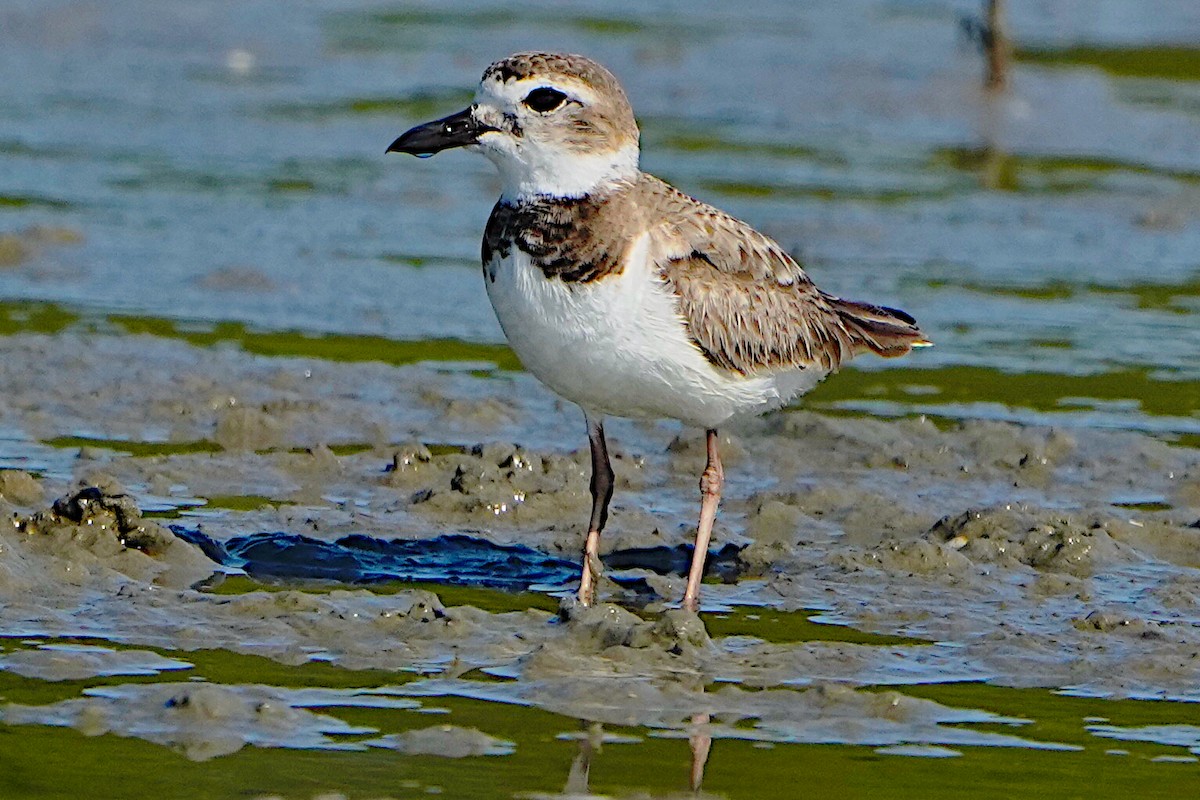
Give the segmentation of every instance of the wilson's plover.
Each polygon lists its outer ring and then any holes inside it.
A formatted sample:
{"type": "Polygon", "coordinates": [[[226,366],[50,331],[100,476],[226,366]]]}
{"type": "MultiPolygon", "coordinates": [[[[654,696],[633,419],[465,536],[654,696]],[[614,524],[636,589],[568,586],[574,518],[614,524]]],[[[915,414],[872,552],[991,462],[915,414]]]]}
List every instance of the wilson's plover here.
{"type": "Polygon", "coordinates": [[[674,418],[707,431],[707,463],[700,482],[702,501],[694,554],[683,600],[684,608],[697,611],[700,582],[723,481],[716,428],[733,417],[776,409],[805,392],[856,354],[870,351],[890,358],[927,343],[912,317],[902,311],[838,298],[819,290],[796,261],[774,241],[726,213],[686,195],[639,169],[639,132],[630,103],[616,78],[600,64],[579,55],[519,52],[487,67],[472,105],[459,113],[413,128],[395,140],[387,151],[425,156],[460,146],[486,155],[499,170],[504,189],[488,220],[481,248],[485,286],[503,330],[523,365],[552,390],[583,408],[591,448],[593,500],[578,596],[582,604],[592,603],[599,569],[598,547],[614,485],[603,429],[604,416],[674,418]]]}

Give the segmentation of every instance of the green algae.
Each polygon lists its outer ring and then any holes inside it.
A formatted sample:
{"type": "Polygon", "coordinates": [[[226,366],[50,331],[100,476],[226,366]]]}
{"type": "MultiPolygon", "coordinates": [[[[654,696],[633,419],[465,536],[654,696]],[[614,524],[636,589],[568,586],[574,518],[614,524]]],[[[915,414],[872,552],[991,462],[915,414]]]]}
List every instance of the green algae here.
{"type": "MultiPolygon", "coordinates": [[[[432,254],[416,254],[387,252],[376,256],[381,261],[417,268],[429,266],[442,266],[459,267],[464,265],[464,259],[454,257],[432,254]]],[[[475,267],[475,260],[471,259],[471,266],[475,267]]]]}
{"type": "Polygon", "coordinates": [[[592,16],[570,14],[536,13],[518,8],[471,9],[455,10],[429,10],[410,8],[375,12],[367,15],[367,21],[375,25],[403,28],[414,26],[436,26],[455,27],[466,25],[476,28],[507,26],[536,19],[546,25],[565,26],[582,30],[618,33],[634,33],[643,29],[636,21],[625,18],[592,16]]]}
{"type": "Polygon", "coordinates": [[[1117,97],[1123,102],[1158,109],[1168,109],[1195,116],[1200,114],[1200,92],[1196,92],[1196,84],[1165,83],[1155,80],[1132,80],[1120,83],[1115,89],[1117,97]],[[1181,86],[1187,87],[1185,91],[1179,91],[1181,86]]]}
{"type": "Polygon", "coordinates": [[[650,20],[600,14],[584,14],[547,7],[538,9],[511,6],[500,8],[446,8],[432,9],[393,7],[375,11],[334,14],[327,17],[324,26],[328,47],[339,52],[401,51],[433,36],[446,36],[462,30],[480,32],[508,28],[534,28],[545,35],[571,33],[602,37],[620,38],[660,36],[702,36],[706,30],[677,15],[650,20]]]}
{"type": "Polygon", "coordinates": [[[220,452],[222,448],[219,444],[206,440],[175,442],[150,442],[75,436],[61,436],[42,441],[47,446],[64,449],[79,448],[93,448],[110,450],[125,453],[134,457],[152,457],[220,452]]]}
{"type": "Polygon", "coordinates": [[[1144,282],[1123,286],[1115,286],[1091,284],[1087,288],[1094,293],[1129,295],[1135,298],[1138,309],[1153,310],[1164,310],[1182,314],[1193,313],[1196,309],[1185,304],[1181,300],[1200,298],[1200,272],[1180,283],[1156,283],[1144,282]]]}
{"type": "Polygon", "coordinates": [[[748,155],[758,155],[797,160],[810,160],[818,157],[818,151],[813,148],[798,144],[734,141],[696,132],[690,133],[667,133],[655,142],[658,146],[683,152],[704,153],[709,152],[748,155]]]}
{"type": "Polygon", "coordinates": [[[1117,47],[1094,45],[1077,45],[1063,48],[1020,47],[1015,50],[1015,58],[1021,62],[1046,66],[1069,67],[1085,66],[1098,68],[1111,75],[1119,77],[1151,78],[1181,81],[1200,81],[1200,48],[1182,45],[1129,46],[1117,47]]]}
{"type": "MultiPolygon", "coordinates": [[[[42,444],[60,449],[81,448],[95,448],[124,453],[134,457],[153,457],[223,452],[224,448],[218,443],[208,440],[202,440],[171,442],[155,442],[76,436],[63,436],[44,440],[42,444]]],[[[328,445],[328,449],[336,456],[350,456],[373,450],[373,445],[362,443],[342,443],[328,445]]],[[[292,448],[289,452],[300,454],[311,452],[311,448],[292,448]]],[[[268,449],[255,452],[272,452],[268,449]]]]}
{"type": "MultiPolygon", "coordinates": [[[[559,600],[552,596],[536,592],[511,592],[483,587],[463,586],[421,582],[388,581],[352,586],[356,589],[364,589],[376,594],[394,594],[405,591],[420,590],[435,592],[445,606],[469,605],[493,613],[501,613],[537,609],[550,612],[558,612],[559,600]]],[[[348,588],[348,583],[333,581],[299,581],[291,580],[276,582],[261,581],[247,576],[231,575],[209,588],[210,593],[224,595],[239,595],[257,591],[287,591],[302,587],[304,591],[319,594],[348,588]]]]}
{"type": "Polygon", "coordinates": [[[256,511],[265,507],[278,508],[285,505],[292,505],[287,501],[279,500],[260,495],[215,495],[204,498],[204,508],[213,509],[221,509],[238,512],[247,512],[256,511]]]}
{"type": "Polygon", "coordinates": [[[925,282],[928,287],[939,289],[959,289],[992,296],[1008,296],[1022,299],[1052,301],[1072,299],[1087,294],[1127,296],[1133,299],[1136,308],[1143,310],[1164,311],[1180,314],[1194,313],[1196,304],[1187,302],[1200,297],[1200,272],[1176,283],[1156,282],[1136,282],[1125,285],[1102,284],[1094,282],[1074,283],[1062,280],[1053,280],[1030,286],[988,284],[970,281],[951,281],[944,279],[936,279],[925,282]]]}
{"type": "Polygon", "coordinates": [[[1170,751],[1180,754],[1182,749],[1142,742],[1100,739],[1083,730],[1089,720],[1104,719],[1107,724],[1131,727],[1167,724],[1200,726],[1200,704],[1190,703],[1076,696],[1045,688],[1016,688],[969,682],[906,686],[903,691],[906,695],[932,700],[949,706],[978,708],[1001,715],[1028,719],[1030,724],[1021,728],[1021,735],[1082,746],[1086,751],[1119,747],[1144,756],[1170,751]]]}
{"type": "Polygon", "coordinates": [[[54,702],[77,695],[81,686],[99,686],[129,683],[151,683],[179,679],[201,679],[216,683],[233,684],[251,682],[290,688],[313,686],[342,689],[401,684],[417,677],[413,672],[375,669],[353,670],[319,660],[312,660],[297,664],[287,664],[268,657],[219,649],[178,650],[150,645],[122,643],[91,637],[0,637],[0,643],[8,645],[7,652],[44,645],[78,645],[104,647],[114,650],[148,651],[161,656],[190,663],[193,667],[156,675],[118,675],[50,682],[23,678],[12,672],[0,670],[0,701],[33,704],[54,702]]]}
{"type": "Polygon", "coordinates": [[[886,205],[920,200],[945,198],[952,194],[951,189],[940,187],[925,189],[906,188],[888,189],[877,189],[825,184],[773,184],[721,179],[704,179],[697,184],[704,190],[730,197],[753,199],[810,199],[828,201],[852,201],[876,203],[886,205]]]}
{"type": "MultiPolygon", "coordinates": [[[[1108,178],[1130,175],[1176,181],[1189,186],[1200,185],[1200,172],[1120,159],[1073,155],[1011,153],[988,147],[944,147],[933,150],[924,162],[892,164],[892,169],[916,169],[935,180],[919,181],[916,173],[904,186],[875,188],[838,180],[786,183],[707,178],[698,182],[700,189],[735,198],[793,200],[856,201],[887,205],[912,201],[945,199],[974,189],[978,183],[991,190],[1025,194],[1042,193],[1061,194],[1102,190],[1108,178]],[[961,176],[972,176],[976,179],[967,183],[961,176]]],[[[799,144],[742,141],[715,134],[680,130],[667,121],[660,132],[651,128],[646,137],[658,147],[691,153],[724,154],[731,156],[772,158],[814,163],[834,167],[846,167],[845,157],[799,144]]]]}
{"type": "Polygon", "coordinates": [[[358,158],[337,158],[322,160],[307,160],[289,159],[266,171],[245,173],[231,171],[215,172],[184,168],[164,163],[142,164],[136,174],[109,181],[114,188],[136,192],[159,191],[194,193],[248,193],[268,196],[311,193],[344,194],[364,185],[376,176],[380,168],[377,163],[358,158]]]}
{"type": "Polygon", "coordinates": [[[729,612],[702,615],[709,636],[720,637],[736,635],[752,637],[775,643],[784,643],[814,641],[830,641],[887,647],[930,644],[929,640],[907,637],[872,633],[845,626],[816,621],[813,617],[821,612],[807,610],[786,612],[767,608],[737,607],[729,612]]]}
{"type": "Polygon", "coordinates": [[[12,335],[25,332],[44,334],[57,334],[79,323],[82,318],[80,313],[66,309],[56,304],[12,301],[0,301],[0,335],[12,335]]]}
{"type": "Polygon", "coordinates": [[[1154,512],[1171,510],[1173,506],[1167,503],[1159,501],[1148,501],[1144,502],[1123,502],[1111,503],[1115,507],[1146,512],[1154,512]]]}
{"type": "Polygon", "coordinates": [[[59,199],[41,195],[27,194],[0,194],[0,209],[21,209],[38,208],[56,210],[65,210],[75,207],[74,203],[59,199]]]}
{"type": "MultiPolygon", "coordinates": [[[[789,612],[757,607],[736,607],[727,612],[703,615],[706,628],[712,637],[747,636],[778,643],[814,641],[830,641],[879,646],[929,645],[929,640],[867,632],[847,626],[815,621],[816,611],[789,612]]],[[[388,594],[411,590],[434,591],[445,606],[469,605],[493,613],[501,613],[534,609],[555,613],[559,610],[560,600],[555,596],[532,591],[510,592],[491,588],[414,582],[385,582],[359,587],[378,594],[388,594]]],[[[277,583],[263,582],[247,576],[228,576],[209,591],[216,594],[237,595],[260,590],[281,591],[298,588],[298,582],[286,581],[277,583]]],[[[320,593],[347,588],[343,582],[302,582],[304,591],[320,593]]]]}
{"type": "Polygon", "coordinates": [[[30,158],[60,158],[68,156],[78,156],[80,152],[59,147],[49,147],[42,145],[34,145],[18,139],[0,140],[0,155],[30,158]]]}
{"type": "MultiPolygon", "coordinates": [[[[245,798],[267,795],[310,800],[314,795],[335,790],[353,797],[425,796],[429,786],[450,797],[511,798],[516,788],[550,791],[562,787],[575,745],[557,740],[554,735],[573,724],[545,711],[451,699],[443,704],[449,712],[432,718],[415,710],[394,709],[378,714],[369,709],[323,708],[321,712],[351,720],[378,724],[384,734],[451,721],[511,740],[518,736],[523,757],[448,759],[431,756],[403,756],[387,750],[372,748],[357,752],[244,748],[236,753],[208,762],[194,763],[164,747],[140,740],[113,736],[87,737],[73,730],[38,726],[0,727],[6,746],[0,749],[0,793],[6,798],[167,797],[187,799],[245,798]]],[[[246,682],[258,682],[258,676],[250,672],[246,682]]]]}
{"type": "Polygon", "coordinates": [[[463,445],[447,443],[425,443],[425,446],[433,456],[458,454],[462,454],[468,452],[469,448],[463,445]]]}
{"type": "Polygon", "coordinates": [[[1065,193],[1099,189],[1105,177],[1122,174],[1168,178],[1188,184],[1200,184],[1200,173],[1188,170],[1171,169],[1133,161],[1077,155],[1027,154],[1010,153],[991,148],[950,147],[936,149],[929,158],[929,167],[936,170],[945,168],[980,176],[986,188],[1010,192],[1036,192],[1065,193]]]}
{"type": "Polygon", "coordinates": [[[267,108],[267,115],[305,121],[318,121],[345,116],[387,116],[399,119],[426,119],[446,115],[471,103],[473,93],[459,89],[445,89],[416,92],[408,95],[392,96],[358,96],[323,102],[278,104],[267,108]]]}
{"type": "MultiPolygon", "coordinates": [[[[331,444],[327,447],[333,454],[340,457],[356,455],[369,452],[375,449],[374,445],[359,442],[355,443],[349,443],[331,444]]],[[[308,452],[307,448],[304,452],[308,452]]]]}
{"type": "Polygon", "coordinates": [[[753,141],[739,138],[723,132],[720,126],[698,127],[693,120],[666,117],[652,117],[640,120],[644,148],[656,150],[665,149],[685,153],[708,154],[720,154],[780,159],[818,163],[833,166],[845,166],[847,162],[844,156],[829,150],[820,149],[804,144],[776,141],[753,141]]]}
{"type": "Polygon", "coordinates": [[[1177,446],[1191,448],[1200,449],[1200,433],[1180,433],[1165,438],[1169,443],[1177,446]]]}
{"type": "MultiPolygon", "coordinates": [[[[738,606],[727,612],[703,615],[705,626],[712,637],[747,636],[778,643],[813,641],[829,641],[880,646],[930,645],[928,639],[872,633],[841,625],[813,620],[822,612],[807,610],[789,612],[759,607],[738,606]]],[[[361,587],[378,594],[388,594],[411,590],[434,591],[445,606],[468,605],[494,613],[536,609],[554,613],[559,611],[558,597],[537,592],[511,592],[490,588],[414,582],[384,582],[361,587]]],[[[297,583],[293,581],[275,583],[263,582],[247,576],[228,576],[210,591],[217,594],[237,595],[259,590],[280,591],[297,588],[297,583]]],[[[304,591],[319,593],[345,588],[347,584],[336,582],[303,582],[304,591]]]]}
{"type": "Polygon", "coordinates": [[[222,322],[197,330],[174,321],[159,318],[115,315],[108,318],[112,324],[126,333],[149,335],[182,340],[198,346],[210,346],[220,343],[234,343],[247,352],[269,356],[305,357],[342,362],[375,361],[395,365],[401,365],[427,361],[491,362],[499,369],[516,370],[521,367],[512,351],[503,346],[444,339],[440,340],[400,341],[377,336],[333,334],[310,334],[298,331],[256,331],[239,322],[222,322]]]}
{"type": "MultiPolygon", "coordinates": [[[[579,746],[556,736],[579,727],[577,722],[533,709],[447,699],[438,701],[450,712],[437,720],[476,728],[517,744],[513,756],[460,759],[402,755],[382,750],[354,752],[245,749],[213,761],[196,764],[156,744],[111,736],[88,738],[72,730],[34,726],[9,729],[0,763],[0,791],[11,800],[75,800],[80,797],[168,797],[190,800],[277,796],[297,800],[335,791],[354,798],[428,796],[429,791],[449,797],[503,798],[561,791],[579,746]]],[[[826,798],[1010,798],[1014,797],[1111,798],[1145,797],[1149,785],[1161,796],[1184,796],[1195,787],[1195,770],[1187,765],[1151,764],[1143,758],[1118,759],[1093,750],[1080,754],[965,747],[962,757],[948,760],[892,757],[878,754],[871,747],[835,745],[778,745],[766,749],[745,741],[719,740],[713,744],[704,784],[706,792],[731,798],[792,798],[811,795],[826,798]]],[[[686,741],[650,737],[631,745],[609,745],[590,759],[590,790],[600,796],[685,793],[688,786],[690,751],[686,741]]],[[[389,713],[388,733],[430,724],[433,719],[398,709],[389,713]]],[[[357,723],[385,716],[358,709],[322,709],[357,723]]]]}
{"type": "Polygon", "coordinates": [[[917,400],[925,404],[995,403],[1047,412],[1061,411],[1063,398],[1089,398],[1097,400],[1136,400],[1143,412],[1151,415],[1189,417],[1200,404],[1200,381],[1163,379],[1151,368],[1128,368],[1087,375],[1072,375],[1043,372],[1012,373],[989,367],[963,365],[931,368],[912,367],[899,370],[843,370],[835,379],[823,383],[806,396],[803,406],[815,408],[861,398],[910,404],[917,400]],[[914,397],[908,388],[914,385],[937,387],[937,393],[914,397]]]}
{"type": "Polygon", "coordinates": [[[929,288],[962,290],[992,295],[1016,297],[1023,299],[1052,301],[1074,298],[1081,287],[1065,281],[1055,280],[1032,286],[1010,286],[994,284],[985,284],[967,281],[951,281],[943,279],[935,279],[925,282],[929,288]]]}

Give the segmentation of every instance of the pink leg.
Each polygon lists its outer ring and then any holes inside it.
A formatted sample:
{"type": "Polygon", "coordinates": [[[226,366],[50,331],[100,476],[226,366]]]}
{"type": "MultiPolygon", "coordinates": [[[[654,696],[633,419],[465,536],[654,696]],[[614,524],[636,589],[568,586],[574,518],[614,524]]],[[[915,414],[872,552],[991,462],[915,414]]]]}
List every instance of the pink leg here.
{"type": "Polygon", "coordinates": [[[684,609],[694,612],[699,610],[699,593],[704,571],[705,562],[723,483],[723,471],[718,452],[718,435],[716,429],[710,429],[706,432],[707,442],[707,464],[700,481],[702,497],[701,510],[694,552],[682,605],[684,609]]]}
{"type": "Polygon", "coordinates": [[[591,529],[587,534],[583,556],[583,564],[578,593],[578,599],[583,606],[590,606],[594,602],[595,596],[596,575],[593,565],[597,562],[600,533],[599,529],[591,529]]]}
{"type": "Polygon", "coordinates": [[[588,606],[594,602],[597,573],[599,564],[599,545],[600,535],[607,520],[608,506],[613,493],[614,477],[607,451],[602,418],[594,422],[585,412],[591,450],[592,472],[590,487],[593,501],[583,556],[583,563],[578,598],[581,604],[588,606]]]}

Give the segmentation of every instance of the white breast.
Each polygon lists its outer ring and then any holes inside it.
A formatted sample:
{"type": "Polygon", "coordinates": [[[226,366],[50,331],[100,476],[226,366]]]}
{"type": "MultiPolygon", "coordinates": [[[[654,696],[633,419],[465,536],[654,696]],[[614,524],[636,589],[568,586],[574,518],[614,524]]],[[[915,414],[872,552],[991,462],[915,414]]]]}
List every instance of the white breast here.
{"type": "Polygon", "coordinates": [[[524,366],[551,389],[591,413],[625,417],[666,417],[704,428],[715,428],[734,415],[765,412],[812,388],[828,373],[817,370],[791,370],[774,374],[746,377],[715,369],[687,336],[684,320],[676,313],[673,296],[660,278],[651,271],[644,238],[632,248],[623,272],[586,283],[568,283],[548,277],[515,246],[505,259],[497,259],[485,269],[487,291],[504,333],[524,366]]]}

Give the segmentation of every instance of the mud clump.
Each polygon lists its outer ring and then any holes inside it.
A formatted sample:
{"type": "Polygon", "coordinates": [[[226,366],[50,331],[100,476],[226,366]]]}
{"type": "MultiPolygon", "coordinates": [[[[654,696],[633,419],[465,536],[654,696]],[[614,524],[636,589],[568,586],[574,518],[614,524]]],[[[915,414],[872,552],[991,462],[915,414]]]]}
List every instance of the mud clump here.
{"type": "Polygon", "coordinates": [[[535,522],[580,517],[587,502],[586,466],[580,454],[562,455],[533,453],[515,445],[490,443],[475,446],[468,452],[433,455],[423,445],[398,449],[386,471],[385,484],[408,493],[410,504],[422,512],[452,519],[494,520],[504,518],[514,522],[535,522]]]}
{"type": "Polygon", "coordinates": [[[812,412],[793,412],[769,418],[762,423],[764,430],[772,435],[770,442],[777,471],[788,477],[800,477],[811,470],[812,455],[819,452],[822,470],[864,469],[930,475],[960,481],[970,477],[999,478],[1019,487],[1045,487],[1054,481],[1058,469],[1079,457],[1077,441],[1069,434],[1056,428],[1020,428],[1003,422],[966,420],[949,430],[939,430],[930,420],[922,418],[891,421],[861,418],[828,417],[812,412]]]}
{"type": "Polygon", "coordinates": [[[560,618],[567,624],[571,637],[581,649],[595,651],[615,647],[642,648],[660,646],[670,652],[679,653],[686,647],[706,648],[712,645],[703,622],[697,614],[680,609],[666,610],[656,622],[648,621],[615,604],[607,603],[585,606],[569,598],[560,609],[560,618]]]}
{"type": "MultiPolygon", "coordinates": [[[[566,453],[528,449],[517,444],[490,442],[462,448],[408,443],[394,448],[379,483],[400,496],[399,508],[418,514],[440,526],[463,526],[502,542],[520,541],[554,553],[578,554],[591,501],[589,488],[590,458],[586,449],[566,453]]],[[[664,475],[647,469],[645,457],[613,449],[610,453],[615,474],[616,500],[611,508],[613,521],[601,541],[601,554],[632,548],[651,547],[687,540],[687,531],[664,525],[664,515],[645,508],[637,499],[651,475],[660,480],[664,475]]]]}
{"type": "Polygon", "coordinates": [[[613,647],[644,647],[650,644],[651,625],[629,611],[617,605],[605,603],[589,606],[567,601],[560,610],[560,615],[567,624],[572,637],[580,645],[593,652],[613,647]]]}
{"type": "Polygon", "coordinates": [[[1117,612],[1094,611],[1081,619],[1075,619],[1072,623],[1077,630],[1086,632],[1115,633],[1145,639],[1159,639],[1164,637],[1160,626],[1154,622],[1117,612]]]}
{"type": "Polygon", "coordinates": [[[1080,577],[1091,575],[1099,568],[1138,559],[1136,552],[1114,540],[1107,532],[1108,521],[1096,514],[1074,515],[1042,509],[1035,510],[1007,507],[968,511],[954,517],[947,516],[934,525],[929,534],[929,539],[953,548],[975,563],[993,563],[1011,567],[1022,565],[1049,572],[1061,572],[1080,577]]]}
{"type": "Polygon", "coordinates": [[[586,607],[569,598],[560,608],[559,619],[565,635],[552,635],[519,660],[519,673],[523,680],[546,681],[569,680],[571,676],[580,674],[637,675],[700,675],[704,664],[719,654],[701,619],[694,613],[680,609],[668,610],[654,620],[644,619],[617,605],[605,602],[586,607]]]}
{"type": "Polygon", "coordinates": [[[128,494],[107,494],[99,486],[84,486],[74,493],[56,500],[48,511],[39,512],[18,523],[18,528],[22,533],[48,535],[64,526],[91,527],[112,532],[123,547],[139,550],[148,555],[160,555],[175,539],[174,535],[157,525],[143,520],[139,509],[128,494]]]}
{"type": "Polygon", "coordinates": [[[739,560],[747,575],[762,575],[772,566],[788,558],[796,547],[804,515],[796,506],[772,498],[762,503],[748,518],[747,533],[752,543],[739,552],[739,560]]]}
{"type": "Polygon", "coordinates": [[[44,496],[44,492],[40,484],[27,472],[20,470],[0,470],[0,497],[18,506],[31,506],[41,502],[44,496]]]}
{"type": "Polygon", "coordinates": [[[50,508],[14,520],[15,533],[24,535],[16,541],[36,553],[54,556],[49,564],[57,566],[67,582],[85,582],[94,570],[113,570],[132,578],[178,588],[190,585],[209,577],[216,566],[197,549],[178,539],[173,533],[154,522],[143,518],[135,502],[113,482],[101,479],[101,485],[84,485],[54,502],[50,508]]]}
{"type": "Polygon", "coordinates": [[[284,425],[280,419],[266,410],[238,406],[224,410],[217,421],[213,439],[224,449],[234,451],[256,451],[280,447],[284,440],[284,425]]]}
{"type": "Polygon", "coordinates": [[[408,755],[427,755],[448,758],[463,758],[467,757],[511,754],[516,746],[512,742],[493,737],[475,728],[465,728],[453,725],[436,725],[428,727],[385,736],[371,742],[372,746],[389,748],[408,755]]]}
{"type": "Polygon", "coordinates": [[[835,553],[831,561],[840,567],[853,570],[874,567],[896,574],[960,576],[978,572],[980,568],[1033,569],[1042,575],[1063,575],[1063,580],[1039,583],[1038,590],[1045,595],[1081,590],[1079,585],[1069,579],[1088,578],[1099,572],[1140,561],[1145,556],[1125,541],[1129,524],[1099,512],[1070,512],[1010,505],[989,508],[974,509],[941,518],[924,535],[916,538],[891,537],[876,545],[846,548],[835,553]]]}
{"type": "Polygon", "coordinates": [[[0,669],[25,677],[48,681],[79,681],[101,676],[137,675],[142,676],[157,675],[164,671],[188,669],[193,665],[187,662],[166,658],[152,651],[142,650],[114,650],[110,648],[87,645],[72,645],[65,647],[50,645],[32,649],[19,650],[0,654],[0,669]]]}
{"type": "Polygon", "coordinates": [[[505,425],[510,425],[517,420],[514,411],[509,407],[495,398],[483,398],[481,399],[462,399],[450,400],[445,404],[444,413],[447,418],[470,422],[476,425],[486,428],[498,428],[505,425]]]}
{"type": "Polygon", "coordinates": [[[890,540],[879,546],[867,549],[853,548],[834,553],[830,560],[836,566],[851,572],[874,568],[896,575],[954,576],[973,570],[972,562],[953,547],[942,543],[920,539],[914,541],[890,540]]]}
{"type": "Polygon", "coordinates": [[[193,761],[202,761],[236,752],[245,746],[307,748],[330,747],[335,744],[326,734],[357,734],[374,732],[370,728],[355,728],[337,719],[303,709],[294,692],[265,686],[228,686],[205,683],[166,683],[158,684],[129,684],[92,690],[89,697],[67,700],[45,706],[8,705],[0,711],[0,719],[7,724],[38,724],[75,728],[88,737],[110,733],[142,739],[171,747],[193,761]]]}

